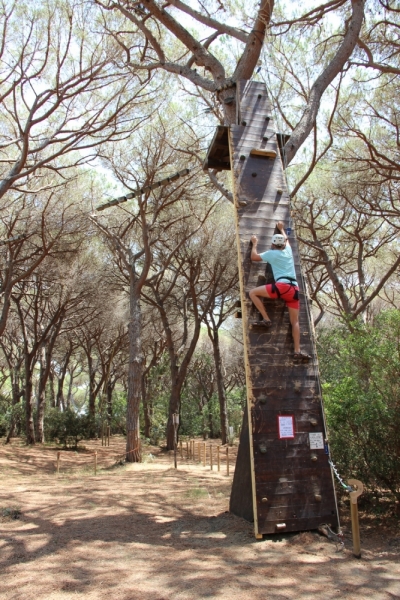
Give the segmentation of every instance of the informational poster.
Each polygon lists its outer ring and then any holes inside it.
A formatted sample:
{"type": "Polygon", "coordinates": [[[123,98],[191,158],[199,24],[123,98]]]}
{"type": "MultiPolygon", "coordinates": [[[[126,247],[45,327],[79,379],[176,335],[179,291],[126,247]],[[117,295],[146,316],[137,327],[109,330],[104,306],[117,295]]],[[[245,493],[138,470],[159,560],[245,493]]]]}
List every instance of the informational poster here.
{"type": "Polygon", "coordinates": [[[324,449],[324,444],[323,433],[321,432],[312,432],[314,433],[309,433],[309,441],[310,449],[314,449],[315,450],[320,449],[324,449]]]}
{"type": "Polygon", "coordinates": [[[294,431],[294,419],[293,415],[287,415],[283,416],[278,414],[278,425],[279,439],[295,438],[294,431]]]}

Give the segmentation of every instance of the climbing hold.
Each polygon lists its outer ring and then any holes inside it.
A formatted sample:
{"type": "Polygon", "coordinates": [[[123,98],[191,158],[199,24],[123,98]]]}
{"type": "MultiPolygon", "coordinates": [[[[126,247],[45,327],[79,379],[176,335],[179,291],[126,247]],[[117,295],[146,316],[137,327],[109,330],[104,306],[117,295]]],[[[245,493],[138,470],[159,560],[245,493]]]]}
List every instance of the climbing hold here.
{"type": "Polygon", "coordinates": [[[318,503],[319,502],[322,500],[322,496],[319,494],[315,494],[315,499],[318,503]]]}
{"type": "Polygon", "coordinates": [[[314,462],[316,462],[318,459],[317,455],[313,454],[311,456],[311,460],[314,462]]]}
{"type": "Polygon", "coordinates": [[[233,103],[235,99],[235,97],[233,96],[229,96],[231,97],[228,97],[223,100],[224,104],[229,105],[233,103]]]}
{"type": "Polygon", "coordinates": [[[243,121],[241,122],[242,126],[246,126],[247,124],[247,122],[245,121],[243,121]]]}
{"type": "Polygon", "coordinates": [[[268,499],[267,497],[263,497],[261,500],[261,502],[265,503],[269,500],[268,499]]]}
{"type": "Polygon", "coordinates": [[[276,156],[276,152],[272,150],[253,148],[250,152],[251,157],[252,156],[258,156],[266,158],[275,158],[276,156]]]}
{"type": "Polygon", "coordinates": [[[247,158],[246,157],[245,155],[241,155],[240,158],[241,161],[243,161],[247,158]]]}
{"type": "Polygon", "coordinates": [[[256,171],[255,173],[254,171],[252,174],[252,177],[256,177],[257,175],[256,171]]]}

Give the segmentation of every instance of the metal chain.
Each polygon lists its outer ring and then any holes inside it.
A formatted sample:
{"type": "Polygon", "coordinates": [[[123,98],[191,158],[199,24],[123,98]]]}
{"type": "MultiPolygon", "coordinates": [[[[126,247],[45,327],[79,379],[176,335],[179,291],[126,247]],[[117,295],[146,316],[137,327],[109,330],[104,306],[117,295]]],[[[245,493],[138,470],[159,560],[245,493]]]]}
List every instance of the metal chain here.
{"type": "Polygon", "coordinates": [[[344,483],[343,479],[340,476],[335,466],[331,460],[328,460],[328,462],[332,468],[338,480],[343,487],[343,488],[347,490],[345,491],[352,492],[353,490],[352,486],[350,486],[344,483]]]}
{"type": "Polygon", "coordinates": [[[345,545],[344,542],[344,536],[341,530],[337,533],[332,530],[328,524],[324,523],[319,526],[318,530],[325,535],[329,539],[333,540],[336,545],[337,551],[343,550],[345,545]]]}

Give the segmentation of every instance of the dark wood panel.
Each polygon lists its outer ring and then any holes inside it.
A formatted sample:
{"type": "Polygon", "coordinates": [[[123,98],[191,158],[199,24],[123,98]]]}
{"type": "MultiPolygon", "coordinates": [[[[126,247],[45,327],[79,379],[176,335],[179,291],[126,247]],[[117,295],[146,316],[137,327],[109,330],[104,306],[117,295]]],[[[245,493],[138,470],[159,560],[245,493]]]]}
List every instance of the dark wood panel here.
{"type": "MultiPolygon", "coordinates": [[[[291,232],[290,239],[300,291],[300,324],[302,348],[313,356],[309,364],[299,363],[293,359],[293,344],[287,307],[282,301],[266,300],[264,304],[273,324],[269,331],[256,324],[258,314],[248,297],[248,290],[271,281],[270,267],[250,261],[251,248],[250,237],[254,232],[259,238],[259,251],[269,250],[276,222],[282,219],[289,226],[290,208],[288,194],[272,118],[265,119],[266,115],[272,115],[264,84],[252,82],[238,82],[238,123],[246,121],[246,126],[234,125],[229,128],[229,134],[235,197],[237,208],[241,282],[241,308],[246,357],[246,374],[248,394],[250,455],[248,467],[252,474],[254,490],[255,529],[260,533],[274,533],[280,519],[285,518],[286,531],[298,531],[316,527],[329,517],[331,523],[337,524],[336,504],[331,472],[325,450],[311,450],[309,446],[309,433],[320,432],[325,435],[317,361],[308,309],[309,302],[304,293],[300,269],[300,259],[295,230],[291,232]],[[294,414],[295,438],[279,440],[277,418],[278,414],[294,414]],[[277,151],[275,159],[251,155],[250,151],[256,148],[277,151]],[[260,495],[269,500],[262,503],[260,495]]],[[[245,478],[235,474],[232,496],[235,500],[234,512],[244,517],[239,484],[245,478]]],[[[242,460],[236,470],[246,469],[242,460]]]]}
{"type": "Polygon", "coordinates": [[[279,519],[276,521],[267,521],[269,520],[259,518],[258,525],[258,530],[260,534],[276,534],[288,532],[292,532],[312,530],[316,530],[321,524],[328,523],[332,527],[336,527],[338,523],[337,517],[328,512],[325,512],[320,515],[315,517],[307,518],[285,518],[284,522],[286,526],[285,529],[279,530],[276,527],[278,523],[283,521],[283,519],[279,519]]]}
{"type": "Polygon", "coordinates": [[[260,461],[257,466],[257,479],[256,486],[264,483],[273,482],[276,486],[282,481],[307,481],[315,479],[332,480],[331,473],[328,463],[321,464],[319,468],[316,468],[314,463],[304,458],[300,460],[275,461],[271,464],[265,463],[264,468],[260,461]]]}

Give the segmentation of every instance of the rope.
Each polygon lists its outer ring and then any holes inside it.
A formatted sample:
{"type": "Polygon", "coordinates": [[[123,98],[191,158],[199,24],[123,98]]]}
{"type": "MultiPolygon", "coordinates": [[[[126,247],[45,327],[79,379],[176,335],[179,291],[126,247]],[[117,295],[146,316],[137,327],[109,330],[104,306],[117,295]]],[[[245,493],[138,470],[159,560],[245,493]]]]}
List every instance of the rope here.
{"type": "Polygon", "coordinates": [[[135,452],[139,450],[140,448],[140,446],[137,447],[130,451],[122,454],[115,457],[115,462],[117,462],[120,458],[124,457],[133,452],[135,452]]]}

